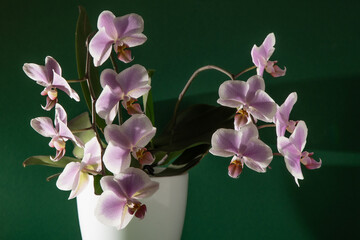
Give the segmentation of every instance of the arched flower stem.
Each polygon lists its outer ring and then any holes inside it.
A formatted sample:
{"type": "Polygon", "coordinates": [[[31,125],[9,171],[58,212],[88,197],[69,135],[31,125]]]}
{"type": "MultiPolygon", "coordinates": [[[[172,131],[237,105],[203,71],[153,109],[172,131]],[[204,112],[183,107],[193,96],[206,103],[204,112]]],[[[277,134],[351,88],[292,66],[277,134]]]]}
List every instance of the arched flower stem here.
{"type": "Polygon", "coordinates": [[[251,66],[253,67],[250,67],[240,72],[234,76],[234,79],[236,79],[243,74],[247,72],[256,68],[256,66],[251,66]]]}
{"type": "Polygon", "coordinates": [[[275,127],[277,125],[273,124],[266,124],[262,125],[256,127],[259,129],[271,127],[275,127]]]}
{"type": "Polygon", "coordinates": [[[173,117],[172,118],[172,122],[171,126],[173,127],[176,123],[176,118],[179,106],[186,92],[190,86],[193,81],[199,73],[207,70],[211,70],[212,69],[223,73],[228,76],[231,80],[234,80],[235,79],[233,75],[229,72],[219,67],[212,65],[207,65],[196,70],[192,75],[186,84],[181,93],[180,93],[174,109],[173,117]]]}

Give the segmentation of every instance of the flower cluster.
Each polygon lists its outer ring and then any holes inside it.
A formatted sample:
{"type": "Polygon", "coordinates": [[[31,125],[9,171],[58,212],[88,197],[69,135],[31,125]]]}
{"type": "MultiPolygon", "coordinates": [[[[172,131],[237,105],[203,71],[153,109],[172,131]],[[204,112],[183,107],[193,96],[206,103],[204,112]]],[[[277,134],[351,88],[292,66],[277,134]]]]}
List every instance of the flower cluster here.
{"type": "MultiPolygon", "coordinates": [[[[236,75],[214,66],[208,66],[200,69],[195,73],[209,69],[215,69],[226,74],[231,79],[220,84],[218,102],[223,108],[235,108],[231,116],[232,129],[226,128],[228,117],[224,117],[223,122],[202,124],[200,132],[211,132],[212,136],[189,131],[189,125],[201,121],[202,112],[190,110],[178,117],[177,109],[183,95],[196,74],[191,78],[181,94],[168,129],[158,136],[154,124],[152,107],[150,77],[148,70],[143,65],[135,64],[118,71],[116,57],[123,64],[129,64],[133,59],[130,48],[144,44],[148,38],[143,34],[144,22],[141,16],[132,13],[118,18],[109,11],[103,11],[99,16],[97,24],[98,30],[95,35],[88,33],[82,38],[86,40],[86,67],[83,79],[68,81],[62,77],[62,71],[58,62],[50,56],[46,57],[44,66],[27,62],[23,67],[25,74],[45,88],[40,94],[46,96],[46,104],[43,109],[49,111],[55,107],[55,118],[39,117],[31,120],[31,127],[43,136],[52,138],[48,146],[56,149],[55,156],[36,158],[31,157],[25,161],[23,165],[40,164],[65,167],[59,175],[56,184],[59,189],[70,192],[69,199],[77,197],[87,186],[91,177],[100,176],[99,180],[94,182],[101,190],[95,194],[100,195],[95,213],[99,221],[122,230],[134,216],[140,219],[144,219],[147,208],[140,200],[151,196],[159,189],[159,184],[148,176],[181,174],[196,164],[208,151],[214,155],[224,157],[232,157],[228,169],[229,177],[238,178],[245,165],[254,171],[265,172],[275,155],[283,156],[288,170],[294,177],[297,184],[299,179],[303,179],[301,163],[310,169],[320,168],[321,164],[312,158],[313,154],[304,150],[308,130],[304,121],[293,121],[288,117],[297,99],[297,93],[291,93],[282,105],[278,106],[275,102],[265,91],[264,70],[274,77],[284,76],[287,68],[282,69],[276,65],[277,61],[269,60],[274,51],[275,37],[273,33],[269,34],[259,48],[255,44],[251,52],[254,66],[236,75]],[[58,88],[73,99],[80,102],[79,95],[69,86],[71,82],[85,83],[88,87],[88,92],[84,91],[84,98],[90,107],[91,122],[88,113],[86,119],[78,117],[68,122],[66,110],[59,104],[58,88]],[[259,138],[259,129],[272,126],[276,130],[278,154],[273,153],[272,149],[259,138]],[[99,67],[110,58],[114,69],[103,69],[98,79],[89,75],[92,68],[99,67]],[[75,143],[74,158],[65,156],[68,139],[75,143]],[[237,80],[240,75],[255,68],[258,73],[245,81],[237,80]],[[94,88],[96,79],[100,80],[101,94],[95,95],[94,88]],[[75,154],[76,148],[80,148],[81,154],[75,154]],[[177,159],[181,159],[181,164],[177,165],[177,159]],[[267,123],[259,126],[260,121],[267,123]],[[181,158],[186,155],[186,162],[181,158]]],[[[218,117],[217,108],[209,107],[212,113],[218,117]]]]}

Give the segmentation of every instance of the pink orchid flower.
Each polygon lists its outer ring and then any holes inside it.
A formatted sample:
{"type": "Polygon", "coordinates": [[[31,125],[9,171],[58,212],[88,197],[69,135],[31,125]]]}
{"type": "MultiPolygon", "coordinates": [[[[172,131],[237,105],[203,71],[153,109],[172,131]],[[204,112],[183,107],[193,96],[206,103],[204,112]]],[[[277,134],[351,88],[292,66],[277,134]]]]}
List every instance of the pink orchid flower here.
{"type": "Polygon", "coordinates": [[[128,168],[123,172],[114,176],[105,176],[100,181],[101,186],[104,191],[101,195],[95,210],[95,214],[99,221],[107,225],[117,227],[117,229],[121,229],[125,228],[134,216],[140,219],[144,218],[146,211],[146,205],[141,203],[139,200],[152,196],[159,188],[159,183],[152,181],[146,173],[137,168],[128,168]]]}
{"type": "Polygon", "coordinates": [[[320,168],[322,163],[320,158],[319,162],[315,161],[312,157],[313,153],[309,153],[303,150],[306,144],[306,140],[308,131],[307,127],[304,121],[299,121],[294,131],[289,138],[283,137],[285,136],[278,137],[277,142],[277,147],[279,151],[284,157],[287,169],[294,176],[296,184],[299,186],[298,179],[304,179],[301,169],[300,163],[302,163],[306,168],[311,169],[315,169],[320,168]]]}
{"type": "Polygon", "coordinates": [[[84,156],[81,162],[71,162],[66,165],[63,171],[59,176],[56,185],[60,190],[66,191],[71,190],[69,198],[70,199],[77,197],[86,187],[89,181],[89,173],[93,175],[97,175],[101,170],[101,148],[95,136],[90,141],[85,144],[84,152],[84,156]]]}
{"type": "Polygon", "coordinates": [[[286,130],[291,133],[293,132],[297,123],[297,121],[289,120],[290,113],[293,107],[297,100],[297,96],[296,92],[294,92],[290,94],[289,95],[285,101],[278,109],[275,115],[274,120],[276,127],[276,131],[277,137],[284,136],[286,131],[286,130]]]}
{"type": "Polygon", "coordinates": [[[70,139],[80,147],[84,147],[84,145],[80,139],[73,135],[69,128],[67,126],[67,115],[64,109],[58,102],[55,106],[55,118],[54,123],[55,127],[54,127],[51,119],[47,117],[39,117],[31,120],[30,124],[31,124],[32,128],[40,134],[45,137],[52,137],[51,141],[49,142],[49,146],[56,149],[56,155],[54,158],[50,157],[52,161],[57,161],[61,159],[65,155],[65,151],[66,141],[70,139]]]}
{"type": "Polygon", "coordinates": [[[113,121],[116,116],[118,109],[120,100],[123,106],[127,110],[129,114],[142,113],[141,108],[139,104],[135,102],[137,99],[149,91],[151,87],[148,83],[149,81],[149,77],[147,71],[143,66],[136,64],[124,70],[118,74],[112,69],[105,69],[101,74],[100,78],[101,86],[104,88],[98,99],[96,103],[96,110],[99,116],[105,119],[106,123],[109,124],[113,121]]]}
{"type": "Polygon", "coordinates": [[[240,129],[243,126],[251,122],[252,118],[256,121],[257,119],[261,120],[265,122],[272,122],[277,109],[277,106],[273,99],[265,92],[265,84],[263,78],[260,76],[256,75],[249,78],[247,82],[236,80],[232,80],[226,81],[220,85],[219,90],[219,98],[217,102],[221,105],[237,109],[237,113],[235,117],[234,125],[236,130],[240,129]]]}
{"type": "Polygon", "coordinates": [[[119,173],[129,167],[131,162],[131,153],[134,158],[138,160],[141,165],[149,165],[153,163],[154,159],[150,152],[149,153],[145,147],[155,135],[156,129],[146,115],[142,114],[137,114],[132,116],[120,126],[116,125],[108,125],[104,131],[105,138],[108,144],[103,157],[104,163],[107,169],[115,174],[119,173]]]}
{"type": "Polygon", "coordinates": [[[232,129],[218,129],[213,135],[211,140],[212,148],[208,151],[216,156],[227,157],[233,157],[228,168],[228,173],[230,177],[237,178],[242,171],[244,164],[251,169],[258,172],[265,172],[267,167],[272,162],[273,154],[271,148],[261,141],[258,137],[258,132],[257,127],[253,124],[244,125],[239,131],[232,129]]]}
{"type": "Polygon", "coordinates": [[[284,76],[286,72],[286,68],[282,69],[276,65],[277,61],[269,61],[269,60],[275,49],[274,47],[275,43],[275,37],[274,33],[269,33],[260,47],[258,47],[254,45],[251,51],[252,60],[255,65],[257,68],[257,74],[261,76],[263,75],[264,69],[274,77],[277,77],[284,76]]]}
{"type": "Polygon", "coordinates": [[[61,68],[57,61],[53,58],[49,56],[45,57],[45,66],[38,65],[33,63],[25,63],[23,66],[23,70],[28,77],[36,81],[37,83],[46,88],[40,94],[47,97],[46,106],[42,108],[48,111],[52,109],[58,101],[58,95],[57,88],[63,91],[72,98],[76,100],[76,101],[80,101],[78,94],[73,90],[65,79],[61,76],[62,72],[61,68]]]}
{"type": "Polygon", "coordinates": [[[99,30],[91,40],[89,46],[89,51],[94,61],[94,66],[100,66],[110,57],[112,45],[114,44],[114,49],[118,56],[118,59],[126,63],[132,61],[131,54],[129,47],[134,47],[143,44],[147,40],[146,36],[142,33],[144,28],[144,22],[141,16],[134,14],[130,14],[120,17],[116,17],[111,11],[103,11],[99,16],[97,24],[98,30],[99,30]]]}

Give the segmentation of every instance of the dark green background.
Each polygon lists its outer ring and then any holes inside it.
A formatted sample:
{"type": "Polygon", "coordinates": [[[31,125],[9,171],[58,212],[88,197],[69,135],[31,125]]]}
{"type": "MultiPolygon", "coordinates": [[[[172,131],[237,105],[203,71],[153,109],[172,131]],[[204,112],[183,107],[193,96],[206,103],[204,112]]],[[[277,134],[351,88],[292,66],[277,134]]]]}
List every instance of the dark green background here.
{"type": "MultiPolygon", "coordinates": [[[[22,161],[32,155],[53,154],[53,149],[47,148],[48,139],[43,138],[29,126],[30,119],[40,116],[54,117],[40,108],[45,100],[39,93],[43,89],[23,74],[22,65],[26,62],[43,63],[47,55],[53,56],[61,65],[65,79],[77,78],[74,50],[74,33],[78,12],[77,5],[82,4],[87,10],[93,27],[95,28],[98,14],[107,8],[118,16],[133,12],[141,14],[145,21],[145,34],[149,37],[145,45],[133,48],[134,62],[156,70],[153,80],[153,91],[156,104],[156,119],[162,124],[169,118],[174,100],[193,71],[204,65],[215,64],[235,73],[251,66],[250,50],[255,42],[258,46],[269,32],[274,32],[277,40],[276,51],[272,58],[288,68],[287,76],[275,79],[265,73],[267,90],[280,105],[291,91],[297,91],[299,97],[292,114],[292,118],[306,120],[309,130],[307,149],[323,159],[323,168],[314,171],[304,170],[304,178],[299,189],[287,171],[281,158],[275,158],[267,174],[259,174],[246,168],[238,180],[230,179],[227,175],[228,159],[218,158],[209,155],[195,168],[190,171],[188,204],[183,234],[183,239],[337,239],[341,237],[349,239],[360,238],[360,193],[359,102],[360,60],[360,4],[356,1],[275,1],[201,0],[169,1],[122,0],[110,1],[56,1],[34,0],[29,1],[7,1],[1,5],[0,67],[1,71],[0,117],[0,164],[0,239],[80,239],[75,200],[66,201],[69,193],[57,190],[55,181],[46,182],[45,177],[58,172],[54,169],[38,166],[23,168],[22,161]]],[[[216,104],[216,91],[220,83],[227,79],[221,74],[211,71],[200,75],[188,93],[185,103],[198,102],[216,104]]],[[[84,101],[75,104],[63,94],[59,96],[71,119],[85,110],[84,101]]],[[[266,129],[270,136],[265,138],[270,144],[274,143],[271,132],[266,129]]]]}

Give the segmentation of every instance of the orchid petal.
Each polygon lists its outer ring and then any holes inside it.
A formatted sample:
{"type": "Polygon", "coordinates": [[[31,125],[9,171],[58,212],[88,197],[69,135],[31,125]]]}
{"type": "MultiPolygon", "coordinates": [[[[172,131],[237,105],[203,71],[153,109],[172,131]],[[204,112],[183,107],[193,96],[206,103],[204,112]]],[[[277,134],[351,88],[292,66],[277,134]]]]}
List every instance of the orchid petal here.
{"type": "Polygon", "coordinates": [[[118,103],[121,99],[121,97],[117,95],[113,94],[109,86],[105,86],[99,97],[96,102],[96,111],[101,118],[105,119],[105,120],[107,124],[111,124],[117,114],[118,108],[119,107],[118,103]]]}
{"type": "Polygon", "coordinates": [[[248,79],[246,83],[249,85],[248,90],[246,94],[246,102],[251,102],[255,94],[258,90],[262,90],[265,91],[265,84],[264,80],[261,76],[257,75],[254,75],[248,79]]]}
{"type": "Polygon", "coordinates": [[[61,76],[62,75],[62,71],[60,66],[58,62],[52,57],[51,56],[47,56],[45,59],[45,67],[47,74],[48,79],[53,79],[53,72],[54,72],[61,76]]]}
{"type": "Polygon", "coordinates": [[[103,159],[105,165],[108,170],[115,174],[125,170],[126,168],[130,167],[131,160],[130,149],[124,148],[118,146],[113,144],[113,142],[109,142],[104,154],[103,159]]]}
{"type": "Polygon", "coordinates": [[[85,162],[83,158],[83,162],[87,165],[92,165],[96,164],[101,165],[101,148],[99,143],[96,137],[93,137],[92,139],[88,141],[85,145],[84,152],[84,156],[88,154],[91,156],[85,160],[85,162]]]}
{"type": "Polygon", "coordinates": [[[52,86],[57,88],[65,92],[68,96],[77,101],[80,101],[79,95],[72,89],[66,80],[55,72],[53,72],[53,79],[52,86]]]}
{"type": "Polygon", "coordinates": [[[52,137],[56,135],[56,131],[53,125],[53,123],[51,119],[47,117],[37,117],[39,118],[32,119],[30,122],[31,127],[37,132],[43,136],[46,137],[52,137]]]}
{"type": "Polygon", "coordinates": [[[228,80],[230,81],[226,81],[220,85],[219,90],[219,98],[217,102],[221,105],[234,108],[238,108],[243,105],[246,101],[246,95],[249,88],[249,85],[245,82],[237,80],[228,80]]]}
{"type": "Polygon", "coordinates": [[[66,126],[67,124],[67,114],[65,110],[60,104],[56,104],[55,107],[55,118],[54,120],[55,126],[58,130],[58,122],[60,121],[64,123],[66,126]]]}
{"type": "Polygon", "coordinates": [[[104,134],[105,138],[108,143],[112,142],[114,145],[119,146],[123,148],[127,148],[130,149],[131,147],[131,143],[123,128],[124,128],[122,124],[121,126],[115,124],[107,125],[104,130],[104,134]]]}
{"type": "Polygon", "coordinates": [[[223,129],[218,129],[212,136],[211,142],[212,148],[208,151],[211,153],[216,156],[229,157],[239,153],[239,147],[241,143],[241,133],[235,130],[231,129],[225,129],[221,128],[223,129]]]}
{"type": "Polygon", "coordinates": [[[107,11],[104,11],[99,15],[97,24],[97,28],[100,29],[104,28],[106,32],[107,35],[111,38],[115,40],[118,36],[117,31],[114,24],[115,16],[112,12],[105,10],[107,11]]]}
{"type": "Polygon", "coordinates": [[[66,150],[65,148],[61,150],[57,150],[56,153],[55,157],[50,156],[50,159],[55,162],[58,161],[63,157],[64,157],[66,150]]]}
{"type": "Polygon", "coordinates": [[[137,115],[133,115],[126,121],[125,121],[121,127],[122,131],[128,138],[133,146],[135,146],[139,148],[145,147],[155,135],[156,131],[156,128],[152,126],[152,124],[148,117],[144,114],[135,114],[137,115]]]}
{"type": "Polygon", "coordinates": [[[103,27],[99,29],[99,30],[91,40],[89,46],[89,51],[92,57],[93,57],[94,65],[95,67],[102,65],[109,57],[111,53],[112,44],[114,43],[114,39],[111,38],[106,32],[105,28],[103,27]]]}
{"type": "Polygon", "coordinates": [[[293,107],[297,100],[297,93],[295,92],[291,93],[290,93],[283,104],[279,107],[275,116],[276,129],[277,137],[284,136],[289,120],[290,113],[293,107]]]}
{"type": "Polygon", "coordinates": [[[99,198],[95,211],[95,214],[99,221],[107,225],[115,226],[119,229],[123,228],[129,223],[133,216],[133,215],[129,214],[127,210],[126,203],[126,199],[120,199],[114,192],[108,191],[104,191],[99,198]]]}
{"type": "Polygon", "coordinates": [[[271,148],[263,142],[260,140],[256,138],[252,138],[251,141],[247,142],[246,145],[246,149],[243,153],[244,159],[244,163],[251,169],[258,172],[265,172],[267,167],[271,162],[273,158],[273,154],[271,148]]]}
{"type": "Polygon", "coordinates": [[[33,80],[34,80],[39,84],[45,87],[50,85],[51,83],[50,79],[48,77],[47,71],[45,67],[37,64],[31,63],[25,63],[23,66],[23,70],[27,76],[33,80]]]}
{"type": "Polygon", "coordinates": [[[265,122],[272,122],[275,115],[276,114],[277,106],[273,99],[265,92],[261,90],[258,90],[253,98],[251,102],[248,103],[250,107],[249,112],[257,119],[261,120],[265,122]]]}
{"type": "Polygon", "coordinates": [[[117,79],[117,75],[119,75],[112,69],[104,69],[101,73],[100,77],[100,81],[101,85],[103,88],[107,85],[108,85],[110,89],[120,95],[122,95],[122,91],[117,79]]]}
{"type": "Polygon", "coordinates": [[[301,169],[300,163],[300,159],[298,156],[291,154],[286,154],[284,157],[287,169],[293,175],[298,186],[299,186],[297,179],[304,179],[303,176],[301,169]]]}
{"type": "Polygon", "coordinates": [[[117,30],[118,34],[118,36],[121,36],[121,40],[130,47],[132,47],[137,46],[142,44],[147,40],[146,36],[141,33],[143,31],[144,27],[144,22],[141,16],[137,14],[127,14],[127,15],[120,17],[119,17],[114,20],[114,24],[117,30]]]}
{"type": "Polygon", "coordinates": [[[67,190],[72,190],[74,183],[79,176],[80,168],[80,163],[78,162],[69,162],[65,167],[62,173],[60,174],[56,183],[56,185],[60,190],[69,191],[67,190]]]}
{"type": "Polygon", "coordinates": [[[72,190],[68,199],[72,199],[78,196],[87,186],[89,182],[89,176],[87,173],[80,171],[78,177],[74,183],[72,190]]]}
{"type": "MultiPolygon", "coordinates": [[[[118,198],[123,199],[129,199],[130,197],[124,190],[119,183],[120,182],[116,180],[119,178],[116,178],[113,176],[103,176],[100,181],[101,187],[105,193],[105,191],[110,191],[116,194],[118,198]]],[[[116,176],[120,175],[118,174],[114,176],[116,176]]]]}
{"type": "Polygon", "coordinates": [[[291,135],[289,139],[289,140],[300,152],[300,154],[303,150],[306,144],[306,140],[308,131],[307,127],[304,121],[299,121],[294,131],[291,135]]]}
{"type": "Polygon", "coordinates": [[[151,180],[149,176],[143,171],[141,169],[130,167],[123,172],[115,176],[116,181],[121,185],[121,189],[123,189],[130,198],[139,199],[149,197],[155,193],[158,189],[159,187],[159,183],[151,180]]]}
{"type": "Polygon", "coordinates": [[[124,70],[119,74],[117,79],[118,79],[119,84],[125,95],[129,96],[133,98],[138,98],[148,92],[151,87],[148,85],[149,79],[149,77],[146,68],[138,64],[136,64],[124,70]]]}

